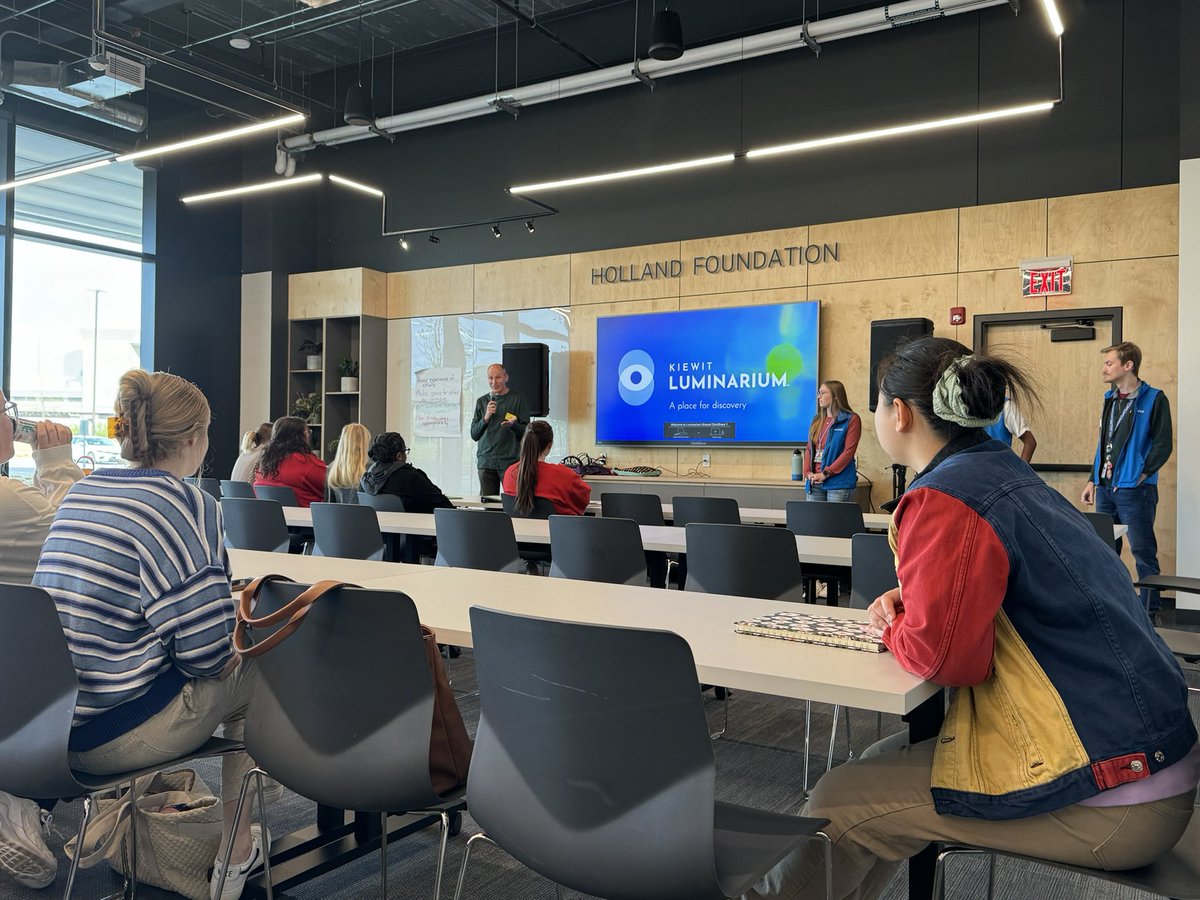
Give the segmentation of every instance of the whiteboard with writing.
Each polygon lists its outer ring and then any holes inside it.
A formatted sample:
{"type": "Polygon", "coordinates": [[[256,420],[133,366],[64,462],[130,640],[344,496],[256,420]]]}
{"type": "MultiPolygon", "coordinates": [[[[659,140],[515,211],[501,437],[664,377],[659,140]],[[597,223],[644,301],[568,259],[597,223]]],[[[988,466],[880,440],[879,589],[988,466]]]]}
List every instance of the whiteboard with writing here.
{"type": "Polygon", "coordinates": [[[432,367],[418,370],[415,374],[413,400],[414,422],[414,434],[418,437],[443,437],[456,438],[461,436],[462,430],[461,396],[462,386],[462,369],[458,367],[432,367]]]}

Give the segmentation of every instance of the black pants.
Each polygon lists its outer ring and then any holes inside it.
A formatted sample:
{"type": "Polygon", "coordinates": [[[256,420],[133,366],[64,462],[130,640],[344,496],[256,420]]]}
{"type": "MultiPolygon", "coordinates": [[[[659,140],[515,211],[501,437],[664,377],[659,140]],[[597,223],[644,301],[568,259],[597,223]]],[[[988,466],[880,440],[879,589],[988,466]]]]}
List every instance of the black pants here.
{"type": "Polygon", "coordinates": [[[478,468],[481,495],[488,496],[495,496],[500,494],[502,478],[504,470],[495,468],[478,468]]]}

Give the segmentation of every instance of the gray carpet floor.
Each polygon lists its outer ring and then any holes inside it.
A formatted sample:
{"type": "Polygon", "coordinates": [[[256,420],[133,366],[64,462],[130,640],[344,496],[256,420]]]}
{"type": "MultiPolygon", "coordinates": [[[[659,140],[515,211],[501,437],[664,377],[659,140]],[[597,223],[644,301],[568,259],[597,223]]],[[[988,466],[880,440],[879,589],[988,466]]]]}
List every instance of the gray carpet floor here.
{"type": "MultiPolygon", "coordinates": [[[[784,812],[796,812],[802,801],[804,703],[737,691],[731,699],[728,736],[714,743],[718,773],[717,798],[784,812]]],[[[1003,860],[997,866],[997,898],[1057,900],[1140,900],[1152,895],[1099,883],[1043,866],[1003,860]]],[[[520,866],[497,849],[484,845],[474,852],[463,897],[492,900],[555,899],[555,885],[520,866]]],[[[437,850],[437,828],[432,828],[389,846],[389,897],[426,898],[431,897],[437,850]]],[[[379,896],[379,855],[372,854],[287,893],[298,900],[352,900],[379,896]]],[[[287,791],[281,801],[268,808],[268,823],[272,833],[283,834],[314,823],[314,803],[287,791]]],[[[959,900],[985,896],[983,862],[962,859],[949,872],[947,896],[959,900]]],[[[47,900],[63,896],[68,865],[60,839],[50,842],[60,861],[60,877],[43,891],[28,890],[0,876],[0,898],[7,900],[47,900]]],[[[117,890],[121,879],[103,865],[80,873],[74,896],[92,900],[117,890]]],[[[814,705],[814,733],[810,763],[813,780],[823,773],[831,723],[830,706],[814,705]]],[[[477,829],[467,815],[462,834],[450,840],[443,897],[451,898],[467,837],[477,829]]],[[[853,746],[858,753],[876,739],[876,714],[854,710],[851,715],[853,746]]],[[[474,689],[474,672],[470,651],[450,664],[455,690],[466,693],[474,689]]],[[[55,813],[55,826],[65,835],[75,834],[81,812],[81,803],[60,804],[55,813]]],[[[203,760],[195,766],[210,788],[219,789],[219,764],[203,760]]],[[[704,704],[713,730],[722,726],[722,705],[708,693],[704,704]]],[[[468,696],[459,705],[473,734],[478,717],[478,699],[468,696]]],[[[904,870],[885,894],[885,900],[902,900],[908,896],[904,870]]],[[[140,888],[137,895],[145,900],[164,900],[178,895],[150,888],[140,888]]],[[[840,725],[834,764],[844,762],[847,755],[844,725],[840,725]]],[[[883,716],[882,732],[885,736],[901,728],[898,717],[883,716]]],[[[1193,715],[1200,722],[1200,695],[1193,694],[1193,715]]],[[[585,896],[564,889],[560,896],[573,899],[585,896]]],[[[1200,686],[1200,677],[1194,670],[1189,676],[1194,686],[1200,686]]]]}

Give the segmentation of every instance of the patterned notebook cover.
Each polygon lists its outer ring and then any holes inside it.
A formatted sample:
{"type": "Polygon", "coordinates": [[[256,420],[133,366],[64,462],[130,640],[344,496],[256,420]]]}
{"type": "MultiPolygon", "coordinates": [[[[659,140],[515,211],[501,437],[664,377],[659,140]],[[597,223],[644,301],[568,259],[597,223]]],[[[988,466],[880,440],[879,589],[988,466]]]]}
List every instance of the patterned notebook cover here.
{"type": "Polygon", "coordinates": [[[734,623],[735,632],[757,636],[839,647],[869,652],[884,652],[887,648],[869,631],[866,623],[857,621],[793,611],[781,611],[777,613],[734,623]]]}

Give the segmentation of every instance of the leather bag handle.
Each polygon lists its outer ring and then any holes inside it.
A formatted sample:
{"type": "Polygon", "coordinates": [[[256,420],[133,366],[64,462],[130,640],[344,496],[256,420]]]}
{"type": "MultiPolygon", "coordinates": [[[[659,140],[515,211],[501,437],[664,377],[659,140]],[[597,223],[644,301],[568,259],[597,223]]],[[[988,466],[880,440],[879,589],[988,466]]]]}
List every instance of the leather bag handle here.
{"type": "Polygon", "coordinates": [[[241,591],[232,641],[235,650],[242,658],[254,658],[264,654],[285,640],[298,629],[314,603],[319,599],[330,592],[346,586],[358,586],[335,580],[324,580],[316,582],[278,610],[265,616],[255,618],[252,613],[257,594],[264,584],[274,581],[295,581],[283,575],[265,575],[254,579],[241,591]],[[270,627],[284,622],[281,627],[258,643],[249,643],[250,629],[270,627]]]}

